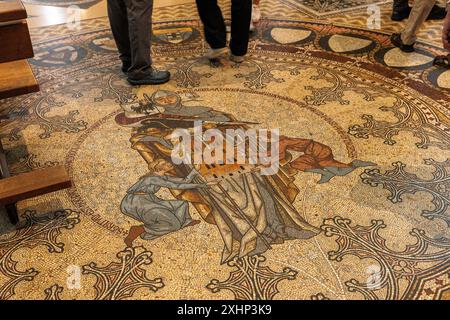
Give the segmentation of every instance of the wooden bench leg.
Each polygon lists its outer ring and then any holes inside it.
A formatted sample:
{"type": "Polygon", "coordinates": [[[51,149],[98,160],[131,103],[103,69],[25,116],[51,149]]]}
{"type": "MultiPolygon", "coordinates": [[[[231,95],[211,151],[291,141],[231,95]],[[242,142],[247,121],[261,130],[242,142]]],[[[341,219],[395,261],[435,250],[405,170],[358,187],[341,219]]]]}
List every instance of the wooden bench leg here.
{"type": "Polygon", "coordinates": [[[5,208],[9,217],[11,223],[15,225],[19,222],[18,212],[17,209],[16,204],[8,204],[10,205],[5,205],[5,208]]]}

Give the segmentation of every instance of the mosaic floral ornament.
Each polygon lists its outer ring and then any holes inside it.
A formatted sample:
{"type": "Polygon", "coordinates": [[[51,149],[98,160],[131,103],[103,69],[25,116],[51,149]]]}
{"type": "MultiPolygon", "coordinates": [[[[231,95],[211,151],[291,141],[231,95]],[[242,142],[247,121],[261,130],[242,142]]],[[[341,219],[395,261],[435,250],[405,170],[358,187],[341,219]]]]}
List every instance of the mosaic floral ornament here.
{"type": "Polygon", "coordinates": [[[428,180],[420,178],[416,175],[405,171],[406,164],[399,162],[393,163],[394,170],[387,170],[383,175],[379,169],[367,169],[361,176],[362,182],[373,187],[381,186],[390,192],[389,200],[393,203],[398,203],[403,201],[402,196],[405,194],[415,194],[418,192],[426,192],[433,196],[432,202],[435,207],[433,210],[423,210],[421,215],[431,220],[436,218],[444,220],[450,227],[450,217],[448,213],[450,204],[450,158],[443,162],[438,162],[432,159],[426,159],[424,163],[434,167],[434,171],[432,174],[432,178],[428,180]]]}
{"type": "Polygon", "coordinates": [[[176,82],[178,87],[185,88],[198,87],[200,86],[200,82],[202,78],[210,78],[212,75],[212,73],[193,70],[198,65],[198,61],[184,60],[186,61],[177,61],[169,67],[177,70],[173,74],[172,79],[176,82]]]}
{"type": "Polygon", "coordinates": [[[337,11],[341,12],[344,11],[353,10],[359,7],[366,7],[370,5],[378,4],[380,5],[388,1],[361,0],[342,1],[338,0],[281,0],[284,2],[288,3],[295,8],[299,9],[299,10],[314,14],[318,16],[321,16],[333,13],[337,11]]]}
{"type": "Polygon", "coordinates": [[[73,228],[80,220],[77,212],[68,209],[61,211],[57,211],[45,216],[41,216],[37,215],[36,211],[24,211],[25,224],[24,227],[17,231],[13,236],[0,240],[0,273],[5,281],[0,281],[0,300],[6,300],[15,295],[15,289],[20,282],[25,281],[33,281],[35,277],[39,274],[39,271],[32,268],[23,271],[17,269],[18,262],[11,258],[18,250],[25,248],[35,248],[39,246],[46,246],[50,253],[62,253],[64,250],[64,244],[58,241],[58,237],[63,229],[69,230],[73,228]]]}
{"type": "Polygon", "coordinates": [[[52,286],[44,290],[45,296],[45,300],[51,300],[55,301],[57,300],[61,300],[60,294],[64,291],[64,288],[56,284],[52,286]]]}
{"type": "Polygon", "coordinates": [[[401,132],[410,132],[417,138],[421,140],[415,144],[418,148],[427,149],[430,147],[436,147],[443,150],[448,150],[450,145],[450,138],[446,131],[438,126],[430,125],[430,122],[435,122],[433,115],[429,110],[425,112],[421,110],[421,106],[410,103],[398,97],[396,102],[390,107],[384,106],[379,109],[385,112],[392,112],[398,122],[390,122],[383,120],[376,120],[372,115],[366,114],[361,117],[366,121],[363,125],[354,125],[349,128],[349,133],[357,138],[367,139],[371,136],[378,138],[384,139],[384,143],[388,145],[394,145],[398,142],[393,138],[401,132]]]}
{"type": "MultiPolygon", "coordinates": [[[[286,81],[282,78],[278,78],[273,75],[271,71],[277,70],[277,66],[280,70],[284,68],[276,64],[269,64],[253,60],[246,63],[253,67],[253,71],[249,71],[248,73],[242,72],[237,73],[235,76],[238,79],[243,79],[246,81],[242,84],[246,87],[250,89],[262,89],[266,88],[267,84],[272,83],[282,83],[286,81]]],[[[237,69],[242,69],[242,66],[238,65],[234,67],[237,69]]]]}
{"type": "Polygon", "coordinates": [[[236,268],[236,270],[231,272],[229,278],[222,282],[220,280],[214,279],[206,286],[211,292],[216,293],[222,290],[228,290],[232,292],[237,300],[272,300],[279,292],[277,287],[279,282],[286,280],[293,280],[297,277],[297,272],[289,268],[284,268],[282,272],[276,272],[265,266],[260,265],[266,261],[266,257],[259,255],[249,257],[248,256],[228,262],[228,266],[236,268]]]}
{"type": "MultiPolygon", "coordinates": [[[[5,126],[4,131],[10,130],[10,132],[4,135],[11,141],[18,141],[22,137],[21,132],[30,126],[35,125],[40,127],[41,131],[39,135],[39,139],[48,139],[54,132],[77,133],[87,128],[87,124],[85,121],[75,119],[79,114],[79,110],[73,110],[64,115],[57,115],[49,116],[51,113],[59,108],[64,108],[66,103],[58,100],[58,99],[51,95],[38,94],[43,96],[36,100],[36,96],[32,99],[28,98],[20,102],[20,104],[10,106],[6,105],[8,111],[14,113],[17,108],[21,109],[25,107],[29,112],[21,118],[20,122],[15,122],[15,126],[10,129],[8,124],[5,126]]],[[[5,116],[9,117],[9,113],[5,116]]]]}
{"type": "Polygon", "coordinates": [[[313,295],[311,296],[311,300],[318,300],[316,301],[323,300],[330,300],[330,298],[329,298],[322,293],[317,293],[319,294],[313,295]]]}
{"type": "Polygon", "coordinates": [[[119,104],[132,102],[136,98],[130,87],[125,84],[117,73],[111,68],[106,67],[100,70],[93,70],[83,75],[83,81],[81,82],[73,75],[61,82],[55,82],[50,85],[44,82],[42,86],[43,90],[38,94],[19,100],[13,100],[6,102],[3,110],[0,114],[0,117],[3,113],[6,118],[16,117],[17,112],[21,114],[20,120],[4,126],[2,131],[3,135],[11,141],[19,141],[22,136],[22,132],[27,128],[31,126],[39,126],[40,130],[39,139],[47,139],[56,133],[76,134],[85,130],[88,126],[88,122],[78,118],[80,114],[80,110],[72,110],[63,115],[53,114],[65,109],[67,105],[66,99],[70,100],[79,99],[91,92],[95,92],[92,101],[93,104],[99,103],[105,100],[112,100],[119,104]]]}
{"type": "MultiPolygon", "coordinates": [[[[40,169],[57,166],[60,163],[53,161],[48,161],[41,163],[38,159],[36,154],[31,153],[27,153],[24,147],[24,155],[13,153],[11,152],[7,153],[7,161],[9,165],[9,170],[14,174],[25,173],[33,170],[40,169]],[[14,157],[14,159],[9,159],[14,157]]],[[[15,151],[17,151],[17,147],[15,151]]]]}
{"type": "MultiPolygon", "coordinates": [[[[422,293],[423,289],[430,281],[434,282],[437,277],[448,275],[450,271],[450,239],[441,238],[436,240],[428,237],[423,230],[413,229],[409,234],[417,239],[416,244],[409,245],[401,252],[394,251],[386,246],[386,240],[379,235],[380,230],[387,227],[382,220],[373,220],[371,226],[351,226],[351,220],[340,217],[325,220],[321,228],[327,237],[337,237],[336,242],[338,246],[337,250],[328,253],[329,260],[341,262],[345,256],[350,255],[363,259],[370,259],[376,261],[375,265],[370,266],[367,271],[368,278],[362,282],[356,279],[351,279],[345,283],[349,291],[360,293],[366,300],[375,300],[382,299],[387,300],[410,299],[417,299],[422,293]],[[407,285],[400,285],[406,281],[407,285]]],[[[449,287],[450,283],[447,279],[441,289],[449,287]]]]}
{"type": "Polygon", "coordinates": [[[112,262],[105,267],[99,267],[93,262],[83,267],[83,274],[88,275],[94,275],[97,279],[95,286],[96,294],[95,300],[120,300],[132,297],[135,292],[139,289],[146,288],[151,291],[155,292],[164,287],[164,284],[161,278],[149,279],[144,268],[152,263],[152,253],[143,247],[136,247],[134,248],[127,248],[117,254],[118,262],[112,262]]]}
{"type": "Polygon", "coordinates": [[[358,81],[342,72],[334,70],[328,70],[324,68],[316,68],[317,75],[311,76],[311,80],[324,80],[330,83],[330,87],[327,86],[316,88],[312,86],[306,86],[305,89],[310,90],[313,94],[304,98],[305,102],[312,105],[317,106],[325,105],[329,102],[337,102],[341,105],[349,105],[351,101],[344,99],[345,94],[349,92],[354,92],[362,95],[365,101],[374,101],[377,94],[370,85],[358,81]]]}

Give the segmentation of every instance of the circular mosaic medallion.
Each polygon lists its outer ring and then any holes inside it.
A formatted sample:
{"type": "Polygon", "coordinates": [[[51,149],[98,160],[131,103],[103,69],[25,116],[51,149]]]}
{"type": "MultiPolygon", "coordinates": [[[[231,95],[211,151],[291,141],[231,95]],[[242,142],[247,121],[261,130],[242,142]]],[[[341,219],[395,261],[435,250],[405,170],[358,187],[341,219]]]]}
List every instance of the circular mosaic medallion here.
{"type": "MultiPolygon", "coordinates": [[[[416,54],[406,56],[387,46],[389,35],[345,27],[326,28],[320,23],[263,20],[251,40],[249,54],[241,65],[225,59],[213,64],[203,57],[206,46],[201,35],[202,26],[198,20],[155,23],[152,52],[156,67],[171,70],[172,80],[163,86],[130,87],[122,73],[111,33],[107,28],[40,42],[36,47],[36,55],[32,62],[42,88],[41,93],[5,102],[8,114],[22,114],[21,121],[5,127],[2,137],[13,146],[26,138],[29,151],[44,162],[62,158],[75,184],[65,193],[67,202],[101,230],[108,242],[122,245],[131,228],[139,222],[124,213],[123,203],[129,189],[160,160],[167,160],[166,134],[201,117],[209,127],[222,129],[229,124],[242,129],[279,129],[283,146],[281,170],[275,177],[235,185],[245,194],[248,184],[260,192],[254,203],[244,206],[238,190],[225,190],[238,197],[235,211],[222,221],[216,213],[233,202],[200,193],[201,197],[163,189],[157,195],[166,200],[189,201],[190,215],[201,221],[200,225],[182,229],[154,240],[136,239],[137,244],[152,247],[158,270],[170,285],[183,287],[188,281],[193,291],[185,294],[190,297],[252,298],[257,290],[262,298],[303,299],[378,297],[385,299],[418,298],[432,281],[441,280],[448,271],[449,243],[440,240],[450,224],[448,194],[450,134],[449,103],[450,74],[431,65],[431,58],[441,50],[418,42],[416,54]],[[272,226],[281,223],[277,236],[264,235],[270,243],[265,247],[257,236],[238,234],[249,228],[242,219],[240,209],[254,219],[262,212],[277,212],[277,219],[267,214],[265,223],[272,226]],[[250,285],[237,281],[242,291],[232,289],[232,279],[247,279],[242,270],[253,270],[256,277],[268,277],[271,284],[266,287],[260,278],[250,285]],[[377,270],[394,278],[371,287],[366,282],[377,270]],[[244,210],[256,204],[263,208],[257,213],[244,210]]],[[[169,289],[163,295],[179,297],[169,289]]]]}

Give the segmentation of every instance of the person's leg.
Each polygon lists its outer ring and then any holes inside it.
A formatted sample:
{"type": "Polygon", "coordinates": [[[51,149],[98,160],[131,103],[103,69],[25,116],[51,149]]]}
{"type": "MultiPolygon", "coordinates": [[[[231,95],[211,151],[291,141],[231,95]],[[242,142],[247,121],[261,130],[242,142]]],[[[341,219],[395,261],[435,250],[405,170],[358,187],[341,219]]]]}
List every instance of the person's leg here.
{"type": "Polygon", "coordinates": [[[446,9],[444,4],[444,7],[439,6],[436,4],[435,4],[432,9],[429,15],[428,14],[427,20],[441,20],[445,18],[446,14],[446,9]]]}
{"type": "Polygon", "coordinates": [[[153,0],[123,0],[127,6],[127,11],[131,52],[131,66],[128,71],[128,82],[133,85],[145,85],[162,84],[170,80],[170,73],[167,71],[158,71],[152,68],[152,62],[150,54],[152,24],[151,20],[153,8],[153,0]]]}
{"type": "Polygon", "coordinates": [[[127,9],[123,0],[108,0],[107,3],[108,11],[108,15],[112,32],[120,55],[120,58],[123,64],[123,70],[125,73],[131,65],[131,52],[129,35],[128,26],[127,9]]]}
{"type": "MultiPolygon", "coordinates": [[[[411,8],[408,4],[408,0],[394,0],[393,5],[393,9],[391,19],[394,21],[401,21],[408,18],[411,12],[411,8]]],[[[426,19],[427,20],[440,20],[445,18],[446,12],[445,8],[435,4],[432,8],[426,19]]]]}
{"type": "Polygon", "coordinates": [[[223,16],[219,6],[218,7],[217,0],[196,0],[199,15],[204,25],[205,39],[212,49],[221,49],[226,47],[226,28],[223,16]]]}
{"type": "Polygon", "coordinates": [[[404,30],[401,34],[401,39],[404,44],[409,45],[413,45],[416,40],[416,36],[418,31],[423,24],[427,18],[433,7],[436,1],[434,0],[415,0],[409,17],[406,26],[404,30]]]}
{"type": "Polygon", "coordinates": [[[153,6],[153,0],[124,0],[126,4],[129,24],[129,32],[131,51],[132,64],[129,70],[129,77],[135,79],[142,79],[151,73],[151,67],[152,63],[150,55],[151,35],[151,18],[153,6]]]}
{"type": "Polygon", "coordinates": [[[408,4],[408,0],[394,0],[393,3],[393,7],[391,19],[395,21],[401,21],[405,19],[409,16],[411,9],[408,4]]]}
{"type": "Polygon", "coordinates": [[[241,57],[245,55],[248,49],[249,35],[249,29],[251,20],[252,4],[252,0],[232,0],[232,16],[231,35],[230,48],[233,56],[241,57]]]}

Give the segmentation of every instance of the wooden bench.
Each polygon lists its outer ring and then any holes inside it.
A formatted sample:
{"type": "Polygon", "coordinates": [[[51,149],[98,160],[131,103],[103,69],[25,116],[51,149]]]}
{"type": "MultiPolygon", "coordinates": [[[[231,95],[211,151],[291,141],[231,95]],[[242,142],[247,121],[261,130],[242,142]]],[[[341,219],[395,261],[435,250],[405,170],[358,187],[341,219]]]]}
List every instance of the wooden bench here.
{"type": "Polygon", "coordinates": [[[0,23],[8,22],[13,21],[25,19],[27,18],[27,15],[26,10],[21,1],[11,1],[9,2],[4,2],[0,3],[0,23]]]}
{"type": "Polygon", "coordinates": [[[0,63],[0,99],[6,98],[39,91],[39,85],[27,61],[25,60],[20,60],[16,61],[8,62],[4,63],[0,63]]]}
{"type": "Polygon", "coordinates": [[[28,27],[26,19],[27,15],[26,11],[21,1],[13,1],[9,2],[0,2],[0,37],[2,40],[2,47],[0,51],[0,99],[16,96],[39,91],[39,85],[26,59],[30,58],[34,55],[28,27]]]}
{"type": "Polygon", "coordinates": [[[72,187],[71,180],[64,167],[60,166],[32,171],[15,176],[4,178],[0,180],[0,205],[4,206],[12,223],[16,224],[18,221],[18,215],[16,205],[17,202],[35,197],[52,192],[72,187]]]}
{"type": "Polygon", "coordinates": [[[34,55],[27,22],[27,14],[23,4],[19,1],[14,1],[12,2],[4,2],[0,3],[0,32],[2,41],[1,45],[2,47],[0,51],[0,63],[30,58],[34,55]]]}
{"type": "MultiPolygon", "coordinates": [[[[23,94],[39,91],[39,86],[28,63],[25,59],[33,56],[33,52],[28,27],[26,23],[27,14],[21,0],[11,2],[0,3],[0,38],[5,41],[1,44],[5,47],[0,51],[0,99],[12,97],[23,94]]],[[[0,140],[0,206],[5,208],[13,225],[18,223],[17,202],[62,189],[71,187],[71,181],[65,169],[60,166],[37,170],[15,176],[10,175],[6,158],[6,154],[0,140]]],[[[0,119],[0,125],[12,120],[4,117],[0,119]]]]}

